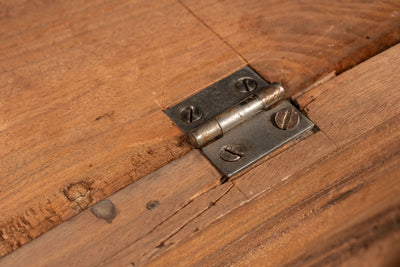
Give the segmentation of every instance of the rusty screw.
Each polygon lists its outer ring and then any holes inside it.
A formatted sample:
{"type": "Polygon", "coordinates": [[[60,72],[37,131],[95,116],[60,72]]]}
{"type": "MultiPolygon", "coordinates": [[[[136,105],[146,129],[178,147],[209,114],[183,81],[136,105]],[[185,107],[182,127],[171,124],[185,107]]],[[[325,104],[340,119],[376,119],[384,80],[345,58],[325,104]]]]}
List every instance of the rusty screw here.
{"type": "Polygon", "coordinates": [[[224,145],[220,150],[220,157],[225,161],[229,162],[233,162],[237,161],[245,155],[245,147],[241,145],[224,145]]]}
{"type": "Polygon", "coordinates": [[[257,83],[254,79],[247,77],[243,77],[245,78],[240,78],[235,84],[235,86],[240,92],[245,93],[251,92],[255,90],[257,87],[257,83]]]}
{"type": "Polygon", "coordinates": [[[202,111],[198,108],[194,106],[188,106],[182,110],[180,116],[182,121],[186,122],[187,123],[192,123],[196,121],[200,120],[203,115],[202,111]]]}
{"type": "Polygon", "coordinates": [[[299,116],[298,112],[293,109],[289,108],[288,108],[278,111],[275,115],[275,122],[276,126],[283,130],[290,130],[296,127],[298,124],[300,120],[300,116],[299,116]]]}

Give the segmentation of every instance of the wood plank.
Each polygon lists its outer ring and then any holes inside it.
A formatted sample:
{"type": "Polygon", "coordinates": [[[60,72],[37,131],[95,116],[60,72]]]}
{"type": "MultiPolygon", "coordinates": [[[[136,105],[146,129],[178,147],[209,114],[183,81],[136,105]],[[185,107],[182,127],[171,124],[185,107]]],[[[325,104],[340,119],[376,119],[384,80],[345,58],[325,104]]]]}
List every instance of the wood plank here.
{"type": "Polygon", "coordinates": [[[397,88],[400,87],[399,73],[400,71],[400,45],[395,46],[331,80],[299,97],[297,100],[301,109],[305,111],[310,119],[334,142],[340,146],[348,142],[361,135],[367,131],[376,127],[384,120],[393,117],[400,116],[400,95],[397,88]],[[331,106],[332,102],[337,104],[331,106]],[[346,90],[345,95],[342,90],[346,90]]]}
{"type": "Polygon", "coordinates": [[[0,8],[0,179],[0,207],[2,214],[0,221],[0,255],[4,255],[122,188],[188,152],[190,147],[182,136],[182,132],[170,122],[162,110],[230,73],[244,65],[244,61],[230,48],[180,4],[170,0],[142,1],[92,1],[75,0],[71,1],[0,1],[0,8]]]}
{"type": "MultiPolygon", "coordinates": [[[[314,259],[330,253],[312,254],[323,244],[328,244],[336,234],[349,233],[346,229],[353,229],[384,211],[394,209],[398,217],[400,186],[400,118],[396,117],[363,135],[351,145],[337,150],[333,155],[308,167],[306,172],[302,171],[276,186],[271,190],[237,209],[172,249],[160,254],[149,263],[150,266],[164,265],[168,266],[207,265],[255,265],[277,266],[307,261],[310,256],[314,259]]],[[[351,235],[343,235],[341,240],[347,240],[351,235]]],[[[400,227],[396,220],[394,232],[400,227]]]]}
{"type": "Polygon", "coordinates": [[[396,0],[383,1],[367,1],[361,0],[336,2],[327,4],[317,0],[298,1],[294,0],[285,1],[273,0],[268,1],[248,0],[207,0],[203,1],[189,0],[181,0],[189,9],[248,61],[258,72],[274,81],[279,81],[288,91],[289,96],[306,87],[322,76],[334,70],[339,74],[378,53],[390,47],[400,41],[400,2],[396,0]]]}
{"type": "Polygon", "coordinates": [[[109,200],[113,203],[116,209],[116,216],[111,223],[95,217],[89,209],[29,243],[7,256],[0,259],[0,266],[58,266],[62,265],[79,266],[90,266],[97,265],[123,248],[135,243],[141,244],[150,242],[151,246],[143,247],[154,249],[159,245],[159,240],[146,240],[150,233],[162,230],[158,236],[160,240],[167,238],[170,233],[175,231],[187,220],[201,212],[209,206],[210,201],[215,201],[230,188],[225,186],[210,190],[219,184],[221,176],[198,151],[192,151],[183,157],[171,163],[111,196],[109,200]],[[182,214],[184,218],[178,219],[179,223],[170,223],[167,233],[163,228],[166,223],[176,218],[175,214],[182,214]],[[151,208],[147,206],[150,200],[154,203],[151,208]]]}
{"type": "MultiPolygon", "coordinates": [[[[400,262],[399,254],[400,248],[400,230],[393,230],[387,235],[380,235],[378,240],[374,240],[373,238],[372,242],[366,242],[360,247],[358,247],[358,251],[356,253],[352,253],[352,257],[347,258],[341,262],[341,266],[347,267],[356,266],[354,265],[363,266],[399,266],[400,262]]],[[[380,230],[384,231],[388,229],[393,229],[394,223],[393,216],[392,219],[392,224],[388,223],[383,225],[379,225],[380,230]],[[386,225],[386,229],[384,228],[386,225]]]]}
{"type": "Polygon", "coordinates": [[[297,173],[303,169],[307,169],[310,165],[326,156],[337,148],[322,132],[318,132],[310,138],[308,138],[300,142],[296,145],[288,149],[288,151],[280,154],[246,173],[242,177],[238,177],[234,182],[241,192],[249,198],[254,198],[261,194],[273,189],[276,185],[281,183],[288,179],[293,175],[297,173]]]}
{"type": "MultiPolygon", "coordinates": [[[[230,189],[217,201],[212,203],[205,212],[198,214],[194,219],[183,225],[178,232],[174,232],[170,238],[161,241],[162,246],[155,247],[149,254],[139,253],[144,249],[149,250],[149,244],[143,244],[136,243],[122,250],[104,262],[104,266],[116,266],[125,265],[132,262],[137,266],[145,265],[149,260],[167,249],[171,249],[184,240],[194,235],[202,229],[204,229],[218,219],[222,217],[261,194],[271,189],[283,180],[283,181],[303,168],[307,168],[312,163],[325,156],[337,147],[320,132],[311,136],[302,142],[279,152],[276,156],[245,174],[238,181],[228,182],[230,189]],[[303,162],[303,164],[294,164],[287,167],[286,163],[298,158],[303,158],[304,153],[308,153],[312,150],[314,152],[313,156],[303,162]],[[279,172],[273,171],[279,168],[279,172]],[[241,183],[242,179],[247,182],[241,183]],[[252,184],[252,186],[247,185],[252,184]]],[[[167,224],[180,224],[171,221],[167,224]]],[[[155,238],[153,234],[146,239],[155,238]]],[[[178,221],[185,221],[183,218],[178,221]]],[[[159,236],[155,237],[160,240],[159,236]]]]}
{"type": "MultiPolygon", "coordinates": [[[[177,179],[183,175],[190,176],[181,183],[190,183],[194,180],[202,179],[196,171],[205,169],[204,172],[210,172],[211,165],[197,152],[196,157],[188,157],[196,152],[192,152],[182,158],[165,166],[161,175],[156,172],[153,176],[157,176],[157,180],[150,178],[144,178],[110,197],[117,208],[118,215],[124,213],[124,218],[130,218],[121,221],[117,218],[107,229],[107,236],[104,229],[93,225],[93,215],[87,210],[72,220],[65,223],[19,249],[0,262],[3,265],[25,264],[29,261],[30,265],[56,265],[62,262],[77,265],[87,265],[98,264],[103,260],[105,265],[120,265],[122,261],[127,260],[126,263],[134,262],[137,266],[143,264],[156,255],[168,248],[173,247],[238,207],[249,201],[255,195],[249,194],[245,196],[234,183],[228,182],[213,189],[219,182],[220,174],[216,175],[210,187],[201,187],[196,185],[194,189],[200,191],[189,198],[185,194],[186,200],[174,200],[183,207],[147,233],[143,232],[140,238],[125,235],[121,233],[121,229],[141,229],[140,222],[144,225],[148,223],[148,218],[141,213],[132,213],[126,210],[142,210],[145,203],[131,196],[131,191],[141,192],[140,197],[146,192],[152,192],[156,183],[163,190],[164,194],[179,195],[179,190],[173,182],[166,182],[172,176],[178,175],[177,179]],[[52,242],[58,242],[54,249],[44,249],[52,242]],[[118,236],[118,242],[111,240],[109,236],[118,236]],[[80,234],[83,230],[86,234],[84,239],[80,234]],[[187,174],[180,174],[182,169],[186,170],[187,174]],[[115,201],[116,199],[125,201],[121,204],[115,201]],[[90,256],[100,254],[102,258],[90,256]],[[71,236],[71,232],[78,233],[71,236]],[[57,254],[57,258],[50,256],[57,254]],[[111,243],[113,248],[108,248],[111,243]],[[43,258],[49,259],[43,262],[43,258]],[[121,235],[125,237],[121,239],[121,235]]],[[[292,174],[331,152],[336,146],[320,132],[295,145],[283,150],[272,158],[273,166],[278,165],[282,171],[273,177],[280,180],[292,174]],[[296,164],[290,168],[281,168],[286,165],[282,159],[291,159],[290,155],[303,154],[306,146],[308,150],[314,146],[314,156],[302,165],[296,164]]],[[[269,186],[259,181],[259,188],[269,186]]],[[[265,170],[262,164],[259,168],[265,170]]],[[[193,183],[186,186],[194,186],[193,183]]],[[[185,185],[184,190],[188,190],[185,185]]]]}
{"type": "MultiPolygon", "coordinates": [[[[117,216],[110,225],[104,221],[94,218],[90,211],[86,211],[27,244],[0,260],[1,266],[8,266],[28,264],[32,266],[51,266],[66,263],[76,266],[98,265],[97,264],[116,266],[130,264],[141,265],[162,252],[175,246],[250,200],[255,195],[245,196],[234,183],[229,181],[219,186],[221,176],[198,151],[193,151],[178,160],[166,165],[158,171],[114,194],[109,198],[117,208],[117,216]],[[155,210],[149,213],[145,208],[146,204],[150,200],[158,200],[160,204],[155,210]]],[[[309,137],[304,141],[310,147],[318,148],[319,154],[315,153],[314,160],[324,156],[336,147],[321,133],[309,137]]],[[[305,149],[300,143],[283,151],[272,159],[275,164],[281,166],[286,164],[278,157],[288,158],[288,154],[301,155],[305,149]]],[[[276,175],[278,181],[307,166],[303,164],[293,168],[285,168],[281,173],[276,175]]],[[[260,166],[255,169],[264,167],[260,166]]]]}
{"type": "Polygon", "coordinates": [[[235,265],[250,266],[260,265],[269,266],[295,265],[310,266],[339,266],[342,261],[353,256],[354,251],[365,245],[400,230],[400,200],[398,196],[400,192],[400,156],[379,166],[376,170],[372,170],[357,177],[353,177],[351,182],[328,193],[333,196],[327,204],[322,196],[305,210],[299,210],[297,222],[289,221],[289,223],[280,222],[275,225],[263,225],[234,245],[222,251],[216,256],[221,263],[228,263],[235,262],[235,265]]]}
{"type": "MultiPolygon", "coordinates": [[[[360,223],[350,226],[349,221],[344,222],[340,232],[333,229],[328,233],[326,233],[327,237],[319,238],[326,240],[326,243],[316,242],[307,248],[307,255],[303,255],[292,262],[306,266],[367,266],[397,266],[395,262],[399,263],[398,253],[400,246],[398,241],[400,240],[400,206],[395,207],[391,207],[375,215],[360,223]],[[344,230],[341,230],[345,227],[348,227],[344,230]]],[[[377,188],[382,189],[378,183],[372,184],[377,188]]],[[[370,207],[363,205],[365,209],[369,209],[370,207]]],[[[352,201],[359,200],[352,197],[352,201]]],[[[398,176],[399,173],[390,173],[398,176]]],[[[382,175],[382,173],[376,173],[375,174],[382,175]]],[[[387,175],[382,178],[388,178],[387,175]]],[[[254,259],[254,255],[250,256],[254,259]]],[[[351,220],[355,218],[348,218],[351,220]]]]}
{"type": "Polygon", "coordinates": [[[205,193],[197,198],[173,217],[166,223],[165,223],[155,231],[145,236],[139,241],[131,244],[125,248],[121,248],[119,252],[113,255],[100,265],[105,266],[119,266],[123,262],[131,263],[132,265],[139,266],[145,264],[150,259],[168,247],[172,247],[176,243],[178,243],[199,231],[202,228],[210,224],[219,215],[230,211],[230,209],[235,208],[247,200],[236,187],[231,183],[226,183],[212,190],[205,193]],[[216,213],[216,209],[212,209],[215,204],[220,208],[225,208],[223,213],[216,213]],[[229,203],[220,203],[221,199],[229,203]],[[208,216],[204,214],[208,212],[212,214],[208,216]],[[196,225],[194,228],[194,222],[196,225]]]}
{"type": "MultiPolygon", "coordinates": [[[[140,266],[147,263],[157,265],[190,265],[198,263],[210,264],[240,262],[244,260],[257,261],[267,248],[275,256],[270,259],[272,263],[287,263],[307,260],[307,251],[314,254],[316,263],[330,253],[326,247],[319,252],[311,249],[318,242],[334,230],[345,239],[346,233],[374,217],[382,219],[383,225],[387,222],[386,218],[393,212],[397,217],[398,195],[400,191],[400,116],[389,118],[381,116],[381,123],[370,130],[366,129],[360,138],[356,134],[353,143],[337,148],[322,131],[285,150],[231,182],[219,185],[221,177],[198,152],[192,152],[181,159],[166,166],[159,171],[115,194],[109,199],[117,206],[117,216],[110,225],[87,211],[14,252],[0,261],[3,266],[24,265],[56,265],[61,263],[75,265],[130,265],[140,266]],[[159,200],[160,206],[149,214],[144,207],[149,200],[159,200]],[[283,243],[287,244],[287,253],[278,253],[283,243]],[[299,236],[298,240],[292,244],[293,236],[299,236]],[[164,211],[162,203],[168,203],[164,211]],[[215,172],[213,176],[208,176],[209,172],[215,172]],[[302,158],[304,163],[295,162],[302,158]],[[333,214],[341,215],[333,219],[333,214]],[[294,164],[288,166],[288,160],[294,164]],[[153,197],[154,188],[158,188],[153,197]],[[52,243],[57,242],[53,249],[52,243]],[[82,232],[88,233],[82,237],[82,232]]],[[[326,244],[335,245],[338,241],[330,238],[326,244]]],[[[386,90],[398,90],[389,86],[386,90]]],[[[344,96],[349,92],[342,90],[344,96]]],[[[330,102],[334,107],[337,102],[330,102]]],[[[376,71],[372,66],[370,72],[376,71]]]]}
{"type": "MultiPolygon", "coordinates": [[[[161,110],[192,94],[249,62],[263,75],[283,83],[291,95],[333,69],[339,73],[400,40],[398,2],[337,4],[323,7],[315,1],[308,1],[303,7],[294,2],[280,3],[246,2],[246,8],[239,8],[244,4],[239,1],[229,2],[233,11],[220,16],[223,5],[212,1],[201,3],[186,1],[183,6],[170,0],[115,2],[73,0],[67,3],[1,2],[0,17],[1,55],[0,76],[0,196],[3,215],[0,221],[0,255],[4,255],[122,188],[188,152],[190,148],[182,137],[181,133],[168,119],[161,110]],[[281,21],[268,13],[292,8],[297,12],[280,13],[281,21]],[[311,25],[306,17],[321,23],[311,25]]],[[[189,227],[196,226],[205,227],[244,202],[238,186],[223,185],[230,191],[214,189],[195,202],[199,209],[191,213],[189,208],[182,210],[194,217],[188,224],[178,219],[175,223],[185,226],[170,238],[167,243],[179,242],[194,233],[189,227]],[[226,193],[228,197],[220,199],[213,215],[204,203],[226,193]]],[[[145,249],[133,257],[138,258],[167,234],[176,232],[168,224],[146,240],[145,249]]],[[[268,181],[265,185],[259,178],[260,185],[275,187],[275,182],[268,181]]],[[[242,185],[247,194],[252,191],[251,186],[242,185]]],[[[289,169],[282,172],[292,174],[299,169],[289,169]]],[[[302,167],[317,160],[316,156],[302,167]]]]}
{"type": "MultiPolygon", "coordinates": [[[[282,166],[274,166],[268,161],[257,167],[261,169],[265,164],[264,172],[255,169],[233,182],[248,196],[253,189],[263,193],[254,200],[232,212],[174,248],[156,256],[150,264],[181,265],[179,266],[200,264],[209,265],[246,264],[291,265],[300,262],[310,262],[325,263],[324,259],[335,256],[338,261],[344,260],[328,248],[345,251],[352,246],[350,242],[342,248],[337,244],[351,237],[351,229],[356,229],[374,218],[389,218],[385,211],[394,212],[396,218],[400,204],[400,126],[399,105],[393,102],[392,98],[398,99],[397,89],[399,85],[394,80],[398,73],[391,71],[399,67],[393,65],[398,63],[400,46],[396,46],[347,72],[311,90],[299,98],[309,99],[306,94],[316,95],[315,100],[307,106],[320,107],[320,118],[327,119],[330,131],[320,125],[320,120],[313,120],[328,138],[339,144],[339,148],[328,155],[310,165],[299,168],[297,172],[280,182],[269,171],[279,174],[282,166]],[[371,89],[363,83],[362,77],[371,79],[376,78],[375,72],[388,79],[371,89]],[[339,105],[341,110],[351,113],[347,122],[345,115],[334,112],[339,105]],[[393,104],[391,109],[381,108],[382,103],[393,104]],[[392,62],[383,70],[378,67],[388,61],[392,62]],[[334,233],[341,235],[340,242],[334,238],[334,233]],[[272,186],[269,190],[258,189],[263,186],[272,186]],[[346,124],[340,120],[337,114],[341,115],[346,124]],[[356,90],[358,98],[353,98],[356,90]],[[376,113],[370,123],[372,113],[376,113]],[[262,177],[269,177],[265,182],[262,177]],[[326,95],[335,96],[328,99],[326,95]],[[320,104],[321,98],[325,105],[320,104]],[[342,85],[338,91],[338,84],[342,85]],[[251,181],[255,182],[253,187],[251,181]]],[[[308,156],[302,151],[288,157],[280,156],[285,159],[303,159],[308,156]]],[[[393,231],[398,232],[399,224],[395,221],[393,231]]],[[[379,232],[372,238],[377,240],[382,237],[379,232]]],[[[286,161],[286,169],[290,169],[291,161],[286,161]]],[[[362,233],[369,233],[368,229],[364,227],[362,233]]],[[[368,236],[359,240],[370,240],[368,236]]],[[[300,147],[303,142],[292,148],[300,147]]],[[[315,113],[316,109],[309,109],[315,113]]]]}

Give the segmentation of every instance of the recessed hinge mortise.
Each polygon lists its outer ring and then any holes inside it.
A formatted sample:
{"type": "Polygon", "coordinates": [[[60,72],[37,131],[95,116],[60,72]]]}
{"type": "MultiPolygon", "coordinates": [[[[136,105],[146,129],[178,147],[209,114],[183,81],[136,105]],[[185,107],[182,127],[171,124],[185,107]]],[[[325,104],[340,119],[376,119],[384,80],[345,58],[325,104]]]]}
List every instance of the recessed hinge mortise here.
{"type": "Polygon", "coordinates": [[[227,177],[231,177],[281,146],[300,137],[313,128],[314,124],[287,101],[272,107],[285,98],[285,91],[279,83],[270,83],[265,80],[249,67],[245,67],[178,104],[166,110],[167,115],[188,135],[191,142],[195,147],[200,148],[207,158],[227,177]]]}

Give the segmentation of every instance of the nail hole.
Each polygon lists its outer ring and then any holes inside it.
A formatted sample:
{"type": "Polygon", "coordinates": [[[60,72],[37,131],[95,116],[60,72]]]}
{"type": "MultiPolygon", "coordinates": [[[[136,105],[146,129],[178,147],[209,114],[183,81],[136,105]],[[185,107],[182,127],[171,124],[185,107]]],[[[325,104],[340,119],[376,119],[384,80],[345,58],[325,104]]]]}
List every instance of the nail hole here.
{"type": "Polygon", "coordinates": [[[112,221],[116,216],[116,210],[114,205],[110,200],[106,199],[102,201],[101,201],[96,204],[91,208],[91,212],[98,218],[106,220],[109,223],[113,222],[112,221]]]}
{"type": "Polygon", "coordinates": [[[153,200],[149,201],[146,205],[146,209],[151,210],[155,209],[156,208],[160,205],[159,201],[155,200],[153,200]]]}

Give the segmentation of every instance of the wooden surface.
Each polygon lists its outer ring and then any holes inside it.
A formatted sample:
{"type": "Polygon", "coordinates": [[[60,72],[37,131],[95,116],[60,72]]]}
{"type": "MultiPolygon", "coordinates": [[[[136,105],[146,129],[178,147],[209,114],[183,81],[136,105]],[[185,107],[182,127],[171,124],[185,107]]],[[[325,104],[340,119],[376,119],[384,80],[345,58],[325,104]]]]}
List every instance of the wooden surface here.
{"type": "MultiPolygon", "coordinates": [[[[264,76],[282,83],[288,90],[289,97],[334,69],[338,73],[357,64],[400,40],[400,4],[394,0],[383,2],[367,1],[339,2],[323,6],[317,0],[299,1],[189,1],[158,0],[147,2],[142,0],[122,1],[17,1],[0,1],[0,210],[0,256],[8,253],[74,216],[101,200],[185,154],[191,149],[180,130],[161,111],[248,63],[264,76]]],[[[303,166],[273,167],[280,175],[267,182],[261,178],[255,178],[259,186],[256,191],[246,179],[238,180],[245,195],[232,194],[238,190],[235,186],[229,191],[233,202],[221,200],[228,210],[237,206],[244,197],[248,200],[270,188],[283,179],[335,149],[340,142],[320,133],[305,141],[321,149],[305,161],[303,166]]],[[[225,213],[222,204],[215,207],[215,214],[207,209],[203,218],[190,223],[204,227],[225,213]]],[[[186,227],[170,238],[180,240],[192,234],[186,227]]],[[[282,154],[268,161],[267,165],[289,156],[282,154]]],[[[258,177],[259,168],[250,174],[258,177]]]]}
{"type": "Polygon", "coordinates": [[[262,1],[256,0],[206,0],[202,1],[192,0],[181,0],[185,5],[217,34],[231,46],[259,72],[273,81],[279,81],[287,90],[289,96],[312,83],[320,77],[334,70],[338,73],[350,68],[380,51],[391,46],[399,41],[400,35],[400,2],[396,0],[383,1],[367,1],[363,0],[341,1],[334,1],[327,4],[317,0],[300,1],[296,0],[283,1],[277,0],[262,1]]]}
{"type": "Polygon", "coordinates": [[[173,162],[113,195],[109,198],[116,207],[117,214],[111,223],[95,217],[90,210],[86,211],[35,240],[37,245],[31,242],[20,249],[28,248],[32,243],[33,253],[42,259],[38,260],[33,259],[31,253],[18,255],[19,249],[2,260],[1,265],[9,265],[52,266],[56,265],[85,266],[90,266],[98,264],[120,251],[124,247],[138,243],[140,248],[144,249],[143,243],[154,250],[160,244],[160,240],[148,240],[149,233],[158,233],[158,239],[167,238],[170,233],[178,230],[180,225],[171,223],[167,229],[163,229],[166,223],[174,219],[175,214],[184,213],[188,218],[183,217],[178,223],[182,223],[208,207],[211,200],[217,199],[228,190],[227,186],[212,190],[220,181],[221,176],[198,151],[192,151],[184,157],[173,162]],[[197,199],[201,198],[203,192],[210,198],[207,202],[198,203],[197,199]],[[151,201],[160,203],[150,210],[145,207],[151,201]]]}
{"type": "Polygon", "coordinates": [[[335,124],[342,129],[342,137],[322,129],[316,133],[273,156],[263,163],[230,181],[220,184],[221,176],[198,151],[193,151],[108,198],[115,204],[117,214],[111,223],[98,218],[88,210],[59,226],[0,260],[2,266],[28,265],[35,266],[73,265],[140,266],[147,264],[155,266],[222,265],[230,264],[245,265],[321,265],[356,264],[365,260],[362,253],[384,253],[385,258],[370,258],[370,264],[396,264],[397,243],[400,227],[400,105],[392,104],[392,116],[384,116],[388,111],[379,108],[381,103],[399,99],[400,94],[393,94],[400,86],[400,82],[392,77],[392,68],[396,70],[400,65],[400,44],[311,90],[297,99],[301,109],[306,109],[310,115],[317,109],[334,110],[338,108],[349,111],[350,120],[343,122],[337,120],[338,112],[327,113],[323,119],[334,129],[335,124]],[[358,105],[342,100],[354,94],[365,115],[373,111],[382,116],[373,117],[370,124],[363,123],[369,116],[359,118],[357,132],[351,140],[346,132],[353,127],[351,116],[357,116],[358,105]],[[376,72],[386,78],[377,86],[358,86],[362,84],[373,84],[376,72]],[[328,94],[334,94],[333,100],[323,106],[316,104],[328,94]],[[158,201],[154,209],[145,209],[149,201],[158,201]],[[316,96],[310,103],[310,95],[316,96]],[[343,90],[336,90],[340,84],[343,90]],[[381,95],[375,92],[388,92],[381,95]]]}
{"type": "Polygon", "coordinates": [[[0,220],[0,255],[4,255],[127,185],[188,152],[190,147],[180,131],[161,110],[177,102],[243,66],[243,61],[223,42],[179,4],[174,1],[90,1],[74,0],[70,1],[2,1],[0,8],[0,171],[0,209],[2,213],[0,220]]]}
{"type": "Polygon", "coordinates": [[[339,146],[343,145],[367,131],[376,127],[383,121],[395,117],[399,116],[400,105],[399,80],[400,67],[399,46],[398,46],[383,52],[379,55],[357,66],[356,70],[350,70],[340,75],[340,78],[328,82],[306,93],[297,100],[300,106],[312,121],[316,123],[321,130],[330,137],[333,142],[339,146]],[[344,88],[348,94],[343,95],[344,88]],[[331,105],[332,102],[337,103],[335,106],[331,105]],[[371,76],[371,69],[373,69],[373,73],[371,76]]]}
{"type": "MultiPolygon", "coordinates": [[[[400,262],[397,245],[390,247],[398,238],[400,225],[400,104],[391,105],[390,116],[385,115],[389,112],[381,107],[382,102],[400,101],[400,94],[396,94],[400,85],[399,79],[393,79],[392,68],[397,69],[400,65],[400,46],[398,45],[310,91],[310,94],[318,95],[307,107],[309,114],[314,114],[317,108],[326,115],[321,118],[332,129],[341,130],[324,132],[323,126],[320,133],[326,134],[329,139],[345,145],[341,145],[327,156],[309,165],[305,164],[293,175],[286,176],[269,189],[269,182],[264,182],[267,190],[255,199],[215,222],[201,232],[151,260],[150,265],[181,266],[201,264],[207,266],[212,265],[277,266],[297,264],[311,266],[350,264],[365,262],[362,251],[367,252],[370,245],[377,258],[368,256],[370,266],[395,266],[400,262]],[[375,72],[386,77],[375,87],[362,86],[365,79],[373,84],[376,78],[375,72]],[[342,121],[337,120],[336,108],[346,110],[348,120],[342,121]],[[355,125],[354,138],[350,141],[348,133],[355,125]],[[324,102],[326,95],[334,95],[330,102],[324,102]],[[353,95],[358,97],[351,101],[343,101],[353,95]],[[363,111],[365,116],[359,116],[358,109],[363,111]],[[373,112],[377,113],[372,117],[367,115],[373,112]],[[384,71],[380,67],[381,63],[385,66],[384,71]],[[325,105],[319,105],[320,98],[325,105]],[[376,92],[382,92],[374,97],[376,92]],[[376,255],[381,250],[381,256],[376,255]],[[357,124],[351,122],[359,120],[357,124]]],[[[268,161],[233,182],[241,192],[251,192],[251,183],[244,180],[257,179],[253,190],[261,191],[257,176],[268,178],[271,168],[274,174],[280,166],[290,165],[291,161],[277,161],[275,166],[268,166],[268,161]],[[264,171],[257,171],[265,166],[264,171]]],[[[305,157],[301,150],[299,154],[292,153],[291,157],[305,157]]],[[[123,258],[119,263],[126,263],[128,258],[123,258]]],[[[299,99],[300,104],[305,99],[299,99]]]]}

